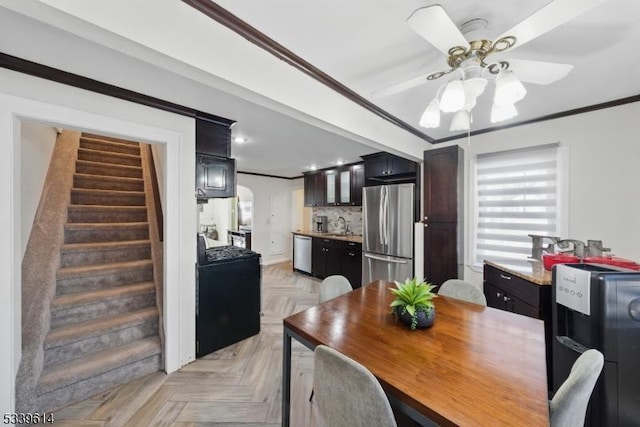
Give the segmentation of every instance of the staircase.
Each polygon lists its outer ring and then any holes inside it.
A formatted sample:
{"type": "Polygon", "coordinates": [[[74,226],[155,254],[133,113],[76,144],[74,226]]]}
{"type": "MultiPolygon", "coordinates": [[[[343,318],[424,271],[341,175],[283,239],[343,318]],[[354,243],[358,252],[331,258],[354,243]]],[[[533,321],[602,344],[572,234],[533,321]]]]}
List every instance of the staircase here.
{"type": "Polygon", "coordinates": [[[56,293],[51,305],[50,329],[44,340],[44,357],[42,373],[36,387],[36,406],[41,412],[56,409],[146,374],[162,369],[161,345],[157,304],[140,148],[138,143],[88,134],[81,134],[71,196],[56,282],[56,293]]]}

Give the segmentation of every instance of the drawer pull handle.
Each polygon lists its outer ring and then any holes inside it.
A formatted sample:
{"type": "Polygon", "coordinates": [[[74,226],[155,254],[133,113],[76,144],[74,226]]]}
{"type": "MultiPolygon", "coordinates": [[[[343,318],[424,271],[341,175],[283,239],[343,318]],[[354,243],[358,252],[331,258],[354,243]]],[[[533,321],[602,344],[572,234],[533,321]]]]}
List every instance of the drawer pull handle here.
{"type": "Polygon", "coordinates": [[[500,277],[503,279],[507,280],[511,280],[512,278],[512,277],[507,275],[501,274],[500,273],[500,277]]]}

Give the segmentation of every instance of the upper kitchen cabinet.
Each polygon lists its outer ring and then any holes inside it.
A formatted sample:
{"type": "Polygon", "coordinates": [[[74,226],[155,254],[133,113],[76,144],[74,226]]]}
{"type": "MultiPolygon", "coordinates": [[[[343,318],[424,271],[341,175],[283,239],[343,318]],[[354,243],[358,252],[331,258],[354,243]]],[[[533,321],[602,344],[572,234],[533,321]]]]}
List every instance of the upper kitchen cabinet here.
{"type": "Polygon", "coordinates": [[[196,196],[199,202],[204,202],[210,198],[217,198],[236,197],[236,169],[235,160],[231,158],[231,126],[234,121],[203,113],[197,113],[195,122],[196,130],[196,196]]]}
{"type": "Polygon", "coordinates": [[[462,182],[462,167],[460,163],[463,157],[462,150],[457,145],[440,149],[428,150],[424,152],[424,210],[425,220],[437,222],[458,222],[458,207],[462,205],[459,201],[462,196],[462,190],[460,186],[462,182]]]}
{"type": "Polygon", "coordinates": [[[211,155],[228,158],[231,157],[231,127],[235,122],[230,120],[215,116],[203,114],[196,115],[196,152],[203,154],[211,155]]]}
{"type": "Polygon", "coordinates": [[[418,166],[416,162],[385,152],[381,152],[372,154],[361,156],[364,160],[364,168],[365,186],[379,185],[385,183],[415,182],[418,166]]]}
{"type": "Polygon", "coordinates": [[[310,172],[304,173],[304,202],[305,206],[310,207],[324,206],[325,180],[324,172],[319,171],[317,172],[310,172]]]}
{"type": "Polygon", "coordinates": [[[361,206],[362,202],[362,190],[364,182],[364,168],[362,163],[358,163],[324,170],[312,173],[310,172],[304,173],[305,206],[361,206]]]}

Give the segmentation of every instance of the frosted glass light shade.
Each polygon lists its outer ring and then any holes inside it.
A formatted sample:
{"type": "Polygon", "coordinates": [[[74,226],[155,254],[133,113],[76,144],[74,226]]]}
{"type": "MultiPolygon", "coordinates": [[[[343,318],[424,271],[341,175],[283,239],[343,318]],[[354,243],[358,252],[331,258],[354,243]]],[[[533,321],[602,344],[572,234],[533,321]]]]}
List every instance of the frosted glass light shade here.
{"type": "Polygon", "coordinates": [[[524,98],[527,92],[526,89],[512,71],[506,70],[499,74],[496,80],[496,88],[494,98],[494,104],[505,105],[510,104],[512,105],[524,98]]]}
{"type": "Polygon", "coordinates": [[[421,117],[419,122],[420,126],[427,128],[437,128],[440,124],[440,103],[438,99],[434,98],[428,105],[421,117]]]}
{"type": "Polygon", "coordinates": [[[492,107],[491,114],[491,122],[494,123],[500,122],[514,117],[518,114],[516,109],[513,104],[505,104],[501,105],[494,102],[492,107]]]}
{"type": "Polygon", "coordinates": [[[463,84],[461,80],[456,79],[450,81],[446,86],[440,102],[440,109],[444,112],[454,112],[459,110],[463,108],[465,104],[465,94],[463,84]]]}
{"type": "Polygon", "coordinates": [[[477,99],[484,91],[487,84],[487,79],[479,77],[467,79],[463,83],[463,87],[465,95],[465,102],[464,109],[468,111],[474,108],[476,104],[477,99]]]}
{"type": "Polygon", "coordinates": [[[470,116],[468,110],[459,110],[454,116],[451,123],[450,128],[451,131],[455,131],[466,130],[470,129],[470,116]]]}

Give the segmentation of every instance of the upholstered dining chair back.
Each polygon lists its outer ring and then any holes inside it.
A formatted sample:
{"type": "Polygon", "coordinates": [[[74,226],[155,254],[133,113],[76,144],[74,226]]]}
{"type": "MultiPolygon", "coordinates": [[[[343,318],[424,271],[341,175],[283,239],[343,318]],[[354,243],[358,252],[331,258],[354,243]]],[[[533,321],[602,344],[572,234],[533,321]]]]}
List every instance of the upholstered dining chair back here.
{"type": "Polygon", "coordinates": [[[396,422],[388,398],[375,376],[365,367],[339,352],[327,346],[318,345],[314,353],[314,383],[315,397],[311,409],[313,427],[396,427],[396,422]]]}
{"type": "Polygon", "coordinates": [[[589,400],[603,367],[604,359],[602,353],[595,349],[591,349],[584,352],[574,363],[568,377],[560,387],[555,394],[549,405],[550,413],[550,427],[583,427],[585,422],[585,416],[589,400]]]}
{"type": "Polygon", "coordinates": [[[346,293],[352,291],[353,289],[349,281],[346,277],[339,275],[332,275],[325,278],[322,282],[320,286],[319,295],[319,299],[320,303],[321,303],[346,293]]]}
{"type": "Polygon", "coordinates": [[[486,306],[487,304],[486,298],[481,289],[471,283],[458,279],[449,279],[441,285],[438,291],[438,295],[441,295],[462,300],[480,305],[486,306]]]}

